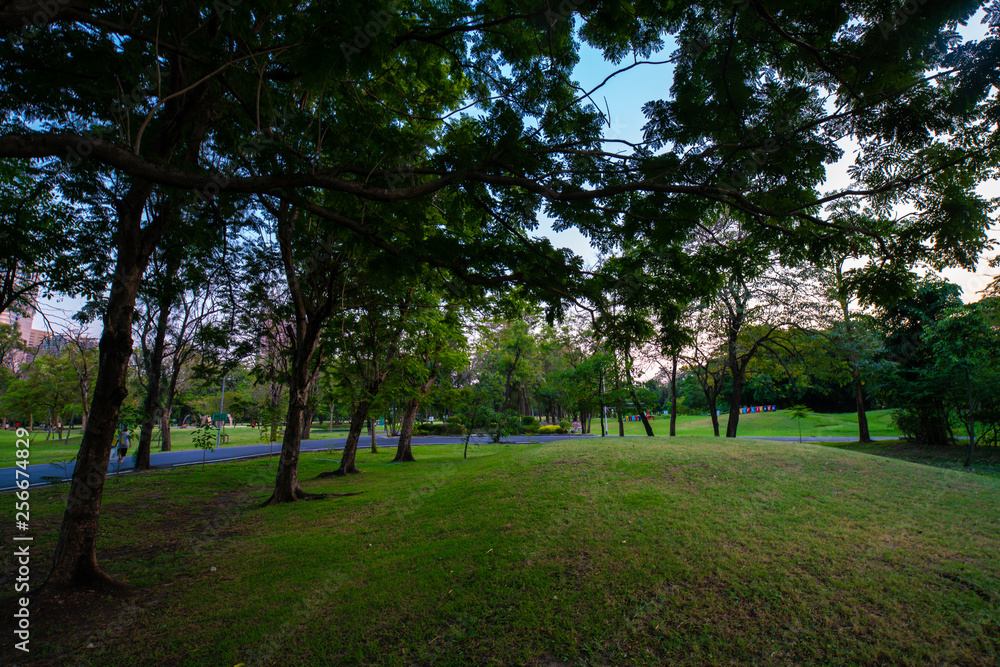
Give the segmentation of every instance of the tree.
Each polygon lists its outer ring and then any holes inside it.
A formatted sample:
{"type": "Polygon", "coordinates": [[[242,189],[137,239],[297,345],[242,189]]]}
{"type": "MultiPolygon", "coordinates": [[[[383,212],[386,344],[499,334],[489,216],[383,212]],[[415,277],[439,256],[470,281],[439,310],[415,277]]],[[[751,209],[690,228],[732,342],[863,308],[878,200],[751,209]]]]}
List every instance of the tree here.
{"type": "Polygon", "coordinates": [[[538,313],[516,298],[509,305],[515,310],[500,314],[478,326],[476,349],[472,364],[475,380],[471,399],[465,409],[469,429],[479,428],[490,434],[492,441],[499,442],[506,436],[516,433],[522,415],[527,412],[529,392],[541,380],[538,362],[538,344],[533,331],[536,324],[538,313]]]}
{"type": "Polygon", "coordinates": [[[877,380],[873,389],[883,403],[895,408],[894,419],[900,431],[919,442],[931,445],[946,445],[950,443],[949,409],[942,388],[946,379],[940,374],[944,366],[935,366],[933,349],[925,335],[944,314],[961,306],[958,287],[940,280],[924,279],[917,287],[913,295],[900,300],[880,312],[880,324],[885,336],[884,350],[877,363],[877,380]]]}
{"type": "Polygon", "coordinates": [[[725,274],[721,289],[704,303],[712,310],[707,320],[716,322],[712,333],[717,341],[714,345],[724,356],[732,384],[726,437],[736,437],[744,389],[748,381],[747,368],[760,351],[776,356],[791,352],[789,332],[796,327],[814,327],[825,321],[824,301],[819,298],[817,281],[809,267],[781,264],[779,254],[752,253],[753,234],[747,232],[742,221],[722,211],[707,224],[701,242],[710,245],[712,251],[721,252],[725,274]]]}
{"type": "Polygon", "coordinates": [[[857,324],[857,316],[850,311],[850,299],[843,271],[845,256],[834,259],[832,272],[827,275],[832,278],[830,286],[832,295],[840,311],[840,321],[836,324],[843,329],[836,338],[837,346],[847,360],[854,390],[859,432],[859,442],[864,443],[871,442],[866,413],[864,390],[861,374],[861,364],[863,359],[870,359],[873,348],[873,342],[867,331],[857,324]]]}
{"type": "Polygon", "coordinates": [[[719,397],[723,390],[727,371],[726,358],[717,338],[717,333],[720,329],[719,324],[715,317],[716,311],[707,307],[693,310],[691,314],[692,320],[691,328],[698,333],[693,338],[682,357],[686,364],[690,374],[697,382],[704,396],[706,408],[710,416],[715,437],[721,436],[717,409],[719,397]]]}
{"type": "Polygon", "coordinates": [[[4,393],[3,398],[5,409],[27,415],[30,422],[35,415],[44,414],[49,425],[49,432],[55,427],[58,439],[62,439],[63,428],[68,421],[69,411],[76,408],[75,402],[79,395],[79,380],[68,353],[58,354],[41,354],[36,357],[23,375],[12,383],[4,393]]]}
{"type": "Polygon", "coordinates": [[[416,297],[419,291],[405,277],[394,271],[392,275],[377,268],[380,263],[376,260],[364,268],[373,267],[369,272],[359,267],[358,291],[353,294],[354,305],[350,310],[342,312],[337,328],[341,333],[351,331],[349,336],[340,335],[340,342],[336,347],[339,386],[345,391],[352,406],[352,413],[348,435],[338,470],[320,476],[359,474],[355,461],[360,434],[402,351],[402,341],[409,327],[409,322],[422,304],[416,297]]]}
{"type": "Polygon", "coordinates": [[[63,352],[67,356],[76,379],[76,390],[80,401],[79,405],[82,415],[81,429],[85,430],[90,408],[90,396],[93,390],[96,377],[98,354],[95,341],[85,334],[83,326],[74,331],[65,331],[61,335],[66,342],[63,352]]]}
{"type": "MultiPolygon", "coordinates": [[[[457,308],[442,302],[438,304],[431,302],[425,305],[423,310],[418,311],[401,341],[401,352],[395,363],[395,372],[403,390],[397,397],[404,405],[403,414],[394,462],[413,461],[412,448],[412,432],[418,411],[432,388],[441,376],[468,366],[467,344],[457,308]]],[[[420,294],[422,298],[434,297],[433,293],[428,290],[420,294]]]]}
{"type": "Polygon", "coordinates": [[[951,380],[940,384],[940,390],[964,417],[969,443],[965,467],[971,467],[976,443],[976,414],[989,404],[996,406],[1000,377],[994,365],[1000,354],[1000,335],[997,328],[998,305],[995,298],[946,311],[928,327],[923,337],[924,342],[929,345],[933,353],[934,375],[951,380]]]}
{"type": "Polygon", "coordinates": [[[74,245],[72,217],[69,207],[55,197],[52,179],[36,166],[25,160],[0,160],[0,262],[0,313],[11,311],[22,315],[33,311],[33,299],[49,280],[69,270],[64,250],[74,245]]]}
{"type": "Polygon", "coordinates": [[[795,405],[785,411],[792,417],[795,418],[798,426],[799,432],[800,443],[802,442],[801,421],[802,419],[807,417],[812,411],[807,406],[801,405],[795,405]]]}
{"type": "MultiPolygon", "coordinates": [[[[225,237],[226,225],[218,229],[207,216],[218,217],[221,211],[187,211],[182,209],[177,194],[159,191],[150,207],[157,214],[176,218],[150,259],[145,278],[138,294],[135,318],[136,329],[135,336],[139,342],[135,363],[140,372],[143,397],[143,417],[136,452],[136,469],[149,469],[153,428],[159,423],[162,435],[169,430],[169,415],[167,411],[176,391],[176,374],[179,370],[179,364],[171,364],[171,358],[190,343],[183,338],[196,332],[209,314],[203,312],[195,321],[187,322],[191,315],[187,299],[197,295],[203,300],[212,298],[219,275],[227,271],[227,265],[234,261],[234,252],[229,251],[225,237]]],[[[169,449],[170,439],[167,433],[164,443],[169,449]]]]}

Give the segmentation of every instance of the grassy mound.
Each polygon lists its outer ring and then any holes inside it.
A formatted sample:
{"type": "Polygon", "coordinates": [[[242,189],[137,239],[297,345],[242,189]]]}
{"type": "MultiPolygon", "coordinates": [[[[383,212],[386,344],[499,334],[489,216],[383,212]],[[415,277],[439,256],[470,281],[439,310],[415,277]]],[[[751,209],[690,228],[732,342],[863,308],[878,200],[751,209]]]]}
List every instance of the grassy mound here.
{"type": "MultiPolygon", "coordinates": [[[[1000,651],[1000,480],[817,445],[689,438],[654,438],[471,448],[468,462],[456,446],[421,447],[416,464],[388,464],[391,455],[359,453],[360,477],[307,482],[309,491],[364,491],[361,496],[267,508],[256,506],[270,494],[274,459],[158,472],[123,479],[106,490],[99,562],[134,588],[122,597],[83,593],[45,602],[35,615],[31,663],[16,655],[17,664],[170,665],[363,665],[926,664],[995,664],[1000,651]]],[[[56,488],[32,496],[37,574],[50,556],[61,512],[56,488]]],[[[307,481],[334,465],[326,455],[303,455],[301,478],[307,481]]]]}

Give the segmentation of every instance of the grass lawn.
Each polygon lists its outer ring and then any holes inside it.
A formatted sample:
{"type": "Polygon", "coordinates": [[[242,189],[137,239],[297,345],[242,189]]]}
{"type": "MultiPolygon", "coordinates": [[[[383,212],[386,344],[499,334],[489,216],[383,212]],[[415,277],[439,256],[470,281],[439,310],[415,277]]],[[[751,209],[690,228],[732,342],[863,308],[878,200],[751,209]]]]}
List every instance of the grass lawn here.
{"type": "MultiPolygon", "coordinates": [[[[798,426],[794,420],[781,411],[774,413],[758,413],[741,416],[738,434],[757,437],[798,436],[798,426]]],[[[75,430],[71,436],[60,441],[54,438],[46,439],[44,431],[32,434],[31,463],[45,463],[75,460],[81,439],[79,431],[75,430]]],[[[857,436],[857,419],[855,413],[840,414],[813,414],[802,420],[802,436],[857,436]]],[[[678,416],[677,435],[713,435],[710,417],[678,416]]],[[[889,410],[868,412],[871,436],[898,436],[899,432],[893,429],[889,422],[889,410]]],[[[261,443],[259,429],[242,426],[225,428],[230,438],[229,446],[261,443]]],[[[15,464],[15,434],[13,430],[0,431],[0,467],[9,467],[15,464]]],[[[171,428],[173,450],[195,449],[192,440],[196,428],[171,428]]],[[[312,435],[314,439],[345,437],[348,425],[335,426],[333,432],[314,424],[312,435]]],[[[655,435],[667,435],[669,431],[669,417],[659,417],[651,422],[655,435]]],[[[629,435],[645,435],[641,422],[625,422],[625,432],[629,435]]],[[[593,433],[600,435],[600,422],[595,419],[592,423],[593,433]]],[[[616,420],[611,420],[608,425],[613,435],[618,433],[616,420]]],[[[138,434],[134,432],[130,454],[134,454],[138,434]]],[[[720,415],[720,428],[724,435],[726,415],[720,415]]],[[[154,431],[153,452],[159,451],[159,442],[154,431]]]]}
{"type": "MultiPolygon", "coordinates": [[[[391,453],[358,453],[359,477],[316,481],[315,475],[332,467],[328,454],[303,454],[300,475],[308,491],[362,491],[362,495],[261,509],[273,479],[275,458],[131,475],[105,487],[98,558],[105,568],[133,586],[126,594],[79,593],[47,601],[34,612],[30,660],[11,654],[8,637],[0,663],[51,665],[471,665],[940,664],[995,665],[1000,651],[1000,480],[821,445],[684,437],[672,439],[586,440],[523,446],[472,446],[465,462],[459,446],[420,447],[414,464],[388,464],[391,453]]],[[[51,557],[62,512],[64,487],[32,491],[33,576],[43,577],[51,557]]],[[[12,613],[10,584],[0,594],[0,614],[12,613]]],[[[2,550],[6,575],[14,570],[10,548],[2,550]]]]}
{"type": "MultiPolygon", "coordinates": [[[[30,462],[34,464],[76,460],[82,436],[79,430],[74,430],[70,436],[57,441],[54,434],[51,439],[46,439],[46,433],[39,431],[31,435],[30,462]]],[[[222,447],[263,443],[259,429],[246,426],[225,427],[224,433],[229,434],[229,443],[222,447]]],[[[16,438],[14,430],[6,431],[0,430],[0,467],[9,467],[15,465],[15,444],[16,438]]],[[[194,450],[193,437],[197,429],[173,427],[171,431],[172,450],[194,450]]],[[[318,428],[314,425],[312,433],[313,439],[344,437],[347,432],[347,426],[337,427],[332,431],[318,428]]],[[[135,454],[138,438],[138,431],[134,430],[129,451],[130,456],[135,454]]],[[[153,453],[160,451],[160,442],[156,438],[158,430],[154,430],[152,448],[153,453]]],[[[278,443],[283,432],[279,429],[278,443]]]]}
{"type": "MultiPolygon", "coordinates": [[[[797,421],[782,411],[741,414],[737,432],[738,436],[763,437],[799,436],[797,421]]],[[[801,420],[803,437],[841,436],[848,437],[858,437],[857,413],[825,414],[813,413],[801,420]]],[[[677,415],[677,435],[713,436],[711,418],[706,416],[677,415]]],[[[901,435],[890,423],[890,410],[867,411],[870,435],[874,437],[895,437],[901,435]]],[[[669,435],[669,416],[658,416],[650,422],[655,435],[669,435]]],[[[644,435],[645,431],[641,422],[624,422],[625,434],[644,435]]],[[[725,435],[728,414],[719,414],[720,434],[725,435]]],[[[618,435],[617,419],[609,421],[610,433],[618,435]]],[[[592,432],[600,435],[599,420],[592,421],[592,432]]]]}

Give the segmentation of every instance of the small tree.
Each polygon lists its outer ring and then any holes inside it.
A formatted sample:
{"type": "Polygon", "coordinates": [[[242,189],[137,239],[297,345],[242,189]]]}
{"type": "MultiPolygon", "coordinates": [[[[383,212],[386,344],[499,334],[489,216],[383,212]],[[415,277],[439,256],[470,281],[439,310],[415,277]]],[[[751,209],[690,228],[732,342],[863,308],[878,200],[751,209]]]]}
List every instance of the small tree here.
{"type": "Polygon", "coordinates": [[[208,451],[214,451],[216,444],[216,439],[217,435],[211,423],[207,422],[196,430],[193,436],[193,442],[195,447],[203,449],[203,466],[205,465],[208,451]]]}
{"type": "Polygon", "coordinates": [[[801,420],[806,417],[812,414],[812,410],[804,405],[795,405],[785,410],[790,416],[796,419],[798,425],[799,435],[799,442],[802,443],[802,437],[801,420]]]}

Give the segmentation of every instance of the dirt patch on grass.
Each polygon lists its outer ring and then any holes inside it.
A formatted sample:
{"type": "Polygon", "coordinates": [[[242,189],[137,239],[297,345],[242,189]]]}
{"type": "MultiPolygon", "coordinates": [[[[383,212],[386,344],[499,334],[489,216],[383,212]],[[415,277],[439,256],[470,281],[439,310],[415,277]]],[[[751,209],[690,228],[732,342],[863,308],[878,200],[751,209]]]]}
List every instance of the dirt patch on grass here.
{"type": "MultiPolygon", "coordinates": [[[[128,642],[144,613],[166,603],[168,597],[181,587],[177,584],[189,577],[192,551],[203,555],[227,547],[226,538],[253,532],[257,522],[248,523],[245,513],[253,493],[242,490],[210,496],[204,505],[169,503],[161,504],[162,514],[146,514],[141,518],[113,514],[102,521],[102,534],[110,536],[98,542],[98,562],[103,569],[127,584],[141,578],[146,584],[111,593],[87,589],[52,593],[38,592],[51,564],[56,544],[54,539],[36,540],[32,546],[31,617],[31,639],[29,655],[15,649],[13,635],[7,634],[0,641],[0,664],[62,665],[73,664],[100,664],[100,651],[106,646],[128,642]]],[[[61,517],[58,513],[32,523],[36,535],[56,535],[61,517]]],[[[21,594],[14,594],[11,586],[5,586],[0,602],[0,614],[11,619],[21,594]]],[[[144,496],[143,503],[156,502],[158,494],[153,493],[151,498],[144,496]]],[[[6,576],[0,579],[12,580],[9,558],[6,576]]]]}
{"type": "MultiPolygon", "coordinates": [[[[31,636],[28,654],[14,648],[12,640],[5,636],[0,651],[0,665],[30,664],[42,667],[100,663],[97,656],[103,648],[113,643],[127,640],[142,614],[163,604],[163,594],[168,590],[165,585],[110,594],[91,590],[83,590],[54,594],[39,601],[31,610],[31,636]]],[[[0,613],[9,619],[15,610],[15,599],[0,602],[0,613]]]]}

